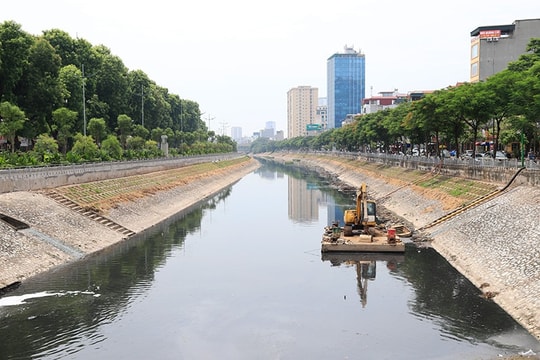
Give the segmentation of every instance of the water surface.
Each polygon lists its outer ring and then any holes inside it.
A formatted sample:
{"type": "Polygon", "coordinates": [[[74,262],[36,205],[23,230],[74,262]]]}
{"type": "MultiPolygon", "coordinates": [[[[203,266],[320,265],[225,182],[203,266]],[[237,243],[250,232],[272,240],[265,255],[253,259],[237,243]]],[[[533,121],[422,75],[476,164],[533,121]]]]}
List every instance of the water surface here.
{"type": "Polygon", "coordinates": [[[494,359],[500,356],[529,351],[540,352],[540,344],[494,303],[482,298],[478,290],[432,250],[408,244],[405,255],[320,255],[320,243],[323,227],[341,216],[344,208],[351,207],[353,194],[338,193],[314,175],[281,167],[264,166],[206,202],[162,224],[150,232],[78,262],[27,281],[18,289],[0,299],[0,359],[44,358],[49,359],[353,359],[494,359]]]}

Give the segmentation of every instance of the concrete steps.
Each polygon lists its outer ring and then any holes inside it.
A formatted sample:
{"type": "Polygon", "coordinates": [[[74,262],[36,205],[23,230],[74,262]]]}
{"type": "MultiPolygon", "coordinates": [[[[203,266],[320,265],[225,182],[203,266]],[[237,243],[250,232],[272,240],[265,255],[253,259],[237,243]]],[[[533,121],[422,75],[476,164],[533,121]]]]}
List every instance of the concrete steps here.
{"type": "Polygon", "coordinates": [[[49,190],[44,194],[58,203],[74,211],[115,231],[120,233],[126,237],[130,237],[136,234],[136,233],[113,221],[93,211],[86,209],[82,207],[78,204],[66,197],[60,194],[53,190],[49,190]]]}

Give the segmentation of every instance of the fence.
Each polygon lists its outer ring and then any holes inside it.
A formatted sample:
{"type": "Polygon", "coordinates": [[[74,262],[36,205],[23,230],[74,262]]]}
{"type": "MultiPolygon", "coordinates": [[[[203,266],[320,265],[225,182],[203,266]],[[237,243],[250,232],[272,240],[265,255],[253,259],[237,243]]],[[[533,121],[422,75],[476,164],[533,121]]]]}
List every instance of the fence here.
{"type": "MultiPolygon", "coordinates": [[[[370,162],[377,162],[386,165],[433,172],[438,172],[445,175],[466,177],[479,180],[505,183],[511,180],[518,170],[522,167],[519,159],[496,160],[492,158],[470,159],[461,159],[453,157],[445,158],[378,153],[348,152],[334,152],[318,152],[323,154],[354,159],[360,159],[370,162]]],[[[525,171],[521,171],[519,175],[516,179],[518,183],[536,186],[540,186],[540,163],[528,159],[524,161],[525,171]]]]}

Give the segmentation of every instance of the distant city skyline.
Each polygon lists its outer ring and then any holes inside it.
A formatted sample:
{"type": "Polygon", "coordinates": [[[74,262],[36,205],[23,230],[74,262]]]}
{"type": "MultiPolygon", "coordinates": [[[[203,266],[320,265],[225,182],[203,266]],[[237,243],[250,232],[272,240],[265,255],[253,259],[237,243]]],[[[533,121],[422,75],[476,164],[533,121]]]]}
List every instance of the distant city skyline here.
{"type": "Polygon", "coordinates": [[[289,89],[301,85],[308,85],[319,89],[319,96],[328,98],[326,66],[327,58],[346,44],[366,54],[365,85],[375,93],[396,89],[403,92],[440,89],[470,79],[470,33],[479,26],[509,24],[517,20],[535,18],[539,10],[538,1],[528,0],[513,2],[507,0],[435,2],[416,0],[396,2],[382,8],[380,3],[339,0],[327,4],[324,10],[314,2],[280,0],[262,4],[242,0],[218,1],[214,0],[186,2],[176,11],[166,11],[172,4],[166,0],[130,3],[129,10],[123,2],[96,0],[91,2],[78,0],[28,0],[3,2],[0,21],[13,20],[21,25],[22,30],[38,36],[45,30],[59,29],[68,33],[71,37],[84,39],[95,45],[104,45],[131,70],[141,70],[158,85],[181,97],[199,103],[203,120],[211,116],[211,129],[220,134],[226,122],[228,134],[232,126],[242,127],[244,135],[264,129],[265,121],[276,121],[276,130],[287,130],[286,94],[289,89]]]}

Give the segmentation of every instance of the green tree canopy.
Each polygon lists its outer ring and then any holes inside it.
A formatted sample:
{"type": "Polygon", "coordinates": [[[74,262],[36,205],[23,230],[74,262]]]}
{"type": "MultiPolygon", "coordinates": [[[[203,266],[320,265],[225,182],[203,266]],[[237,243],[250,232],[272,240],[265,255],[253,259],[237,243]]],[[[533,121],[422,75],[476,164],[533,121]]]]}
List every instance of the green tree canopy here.
{"type": "Polygon", "coordinates": [[[6,101],[0,103],[0,134],[5,136],[9,139],[11,146],[12,153],[15,151],[15,140],[17,132],[23,128],[26,121],[25,113],[17,106],[10,103],[6,101]]]}
{"type": "Polygon", "coordinates": [[[122,159],[123,151],[121,144],[117,137],[111,134],[107,136],[108,137],[102,141],[101,151],[104,152],[106,159],[111,159],[120,160],[122,159]]]}
{"type": "Polygon", "coordinates": [[[88,124],[88,132],[93,138],[95,140],[97,144],[100,144],[102,139],[106,137],[107,135],[107,125],[104,119],[102,118],[91,118],[88,124]]]}
{"type": "Polygon", "coordinates": [[[75,142],[73,147],[71,153],[77,157],[83,160],[90,161],[94,161],[99,159],[99,153],[100,155],[99,149],[92,136],[84,136],[80,133],[75,136],[75,142]]]}
{"type": "Polygon", "coordinates": [[[67,152],[67,148],[68,142],[72,134],[73,130],[73,126],[77,118],[77,113],[64,107],[57,109],[53,112],[52,130],[57,134],[57,139],[60,146],[62,146],[62,150],[64,154],[67,152]]]}

